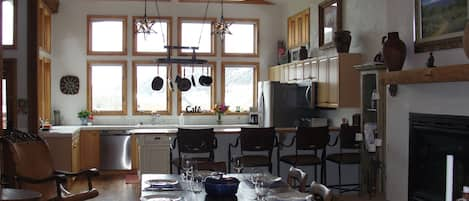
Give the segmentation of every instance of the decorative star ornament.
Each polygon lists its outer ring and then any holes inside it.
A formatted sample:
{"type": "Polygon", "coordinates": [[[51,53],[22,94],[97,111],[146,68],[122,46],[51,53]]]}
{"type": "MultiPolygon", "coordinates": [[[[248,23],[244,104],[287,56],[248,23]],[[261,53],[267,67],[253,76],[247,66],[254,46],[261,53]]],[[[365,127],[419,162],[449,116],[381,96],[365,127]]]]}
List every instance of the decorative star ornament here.
{"type": "Polygon", "coordinates": [[[139,19],[136,21],[137,33],[142,33],[144,34],[144,38],[146,39],[146,35],[149,34],[154,33],[156,34],[157,32],[152,29],[153,25],[155,25],[156,21],[155,20],[151,20],[145,15],[143,19],[139,19]]]}
{"type": "Polygon", "coordinates": [[[226,22],[223,17],[224,16],[221,16],[219,22],[218,20],[215,24],[215,28],[214,33],[215,34],[219,36],[221,40],[224,40],[225,36],[225,34],[229,34],[232,35],[231,30],[230,32],[229,27],[233,24],[231,23],[226,23],[226,22]]]}

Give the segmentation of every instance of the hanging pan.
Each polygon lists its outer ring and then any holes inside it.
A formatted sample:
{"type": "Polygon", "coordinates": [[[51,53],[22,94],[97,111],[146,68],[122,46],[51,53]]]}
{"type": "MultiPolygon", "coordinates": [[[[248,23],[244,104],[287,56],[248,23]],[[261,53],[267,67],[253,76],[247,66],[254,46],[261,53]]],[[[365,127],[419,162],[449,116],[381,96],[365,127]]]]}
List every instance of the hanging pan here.
{"type": "Polygon", "coordinates": [[[210,86],[212,84],[213,80],[211,76],[209,76],[209,67],[207,67],[207,75],[203,75],[199,77],[199,81],[200,85],[205,86],[210,86]]]}
{"type": "Polygon", "coordinates": [[[196,85],[195,79],[194,76],[194,66],[192,63],[192,72],[191,81],[194,88],[196,85]]]}
{"type": "Polygon", "coordinates": [[[183,78],[180,79],[178,83],[177,82],[178,88],[179,90],[185,92],[183,91],[188,91],[191,87],[191,82],[188,78],[184,77],[186,76],[185,69],[184,70],[183,78]]]}
{"type": "Polygon", "coordinates": [[[152,81],[152,89],[156,91],[158,91],[162,89],[164,81],[159,75],[159,65],[157,65],[157,75],[152,81]]]}

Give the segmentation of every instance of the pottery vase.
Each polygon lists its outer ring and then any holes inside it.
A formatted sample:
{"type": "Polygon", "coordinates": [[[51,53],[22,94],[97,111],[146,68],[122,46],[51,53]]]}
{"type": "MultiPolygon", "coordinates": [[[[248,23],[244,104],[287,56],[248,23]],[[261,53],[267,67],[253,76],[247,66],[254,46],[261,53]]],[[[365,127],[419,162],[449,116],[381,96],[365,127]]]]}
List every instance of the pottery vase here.
{"type": "Polygon", "coordinates": [[[350,31],[342,30],[344,31],[339,31],[335,32],[334,37],[334,42],[338,53],[348,53],[349,51],[350,46],[352,38],[350,34],[350,31]]]}
{"type": "Polygon", "coordinates": [[[463,38],[463,45],[464,51],[468,59],[469,57],[469,22],[467,22],[465,26],[463,38]]]}
{"type": "Polygon", "coordinates": [[[87,125],[88,121],[88,118],[80,118],[81,122],[81,125],[87,125]]]}
{"type": "Polygon", "coordinates": [[[398,71],[402,69],[406,56],[406,47],[405,43],[401,40],[400,40],[398,32],[390,32],[389,34],[388,32],[387,41],[384,37],[383,40],[383,49],[384,63],[386,67],[387,67],[389,71],[398,71]]]}

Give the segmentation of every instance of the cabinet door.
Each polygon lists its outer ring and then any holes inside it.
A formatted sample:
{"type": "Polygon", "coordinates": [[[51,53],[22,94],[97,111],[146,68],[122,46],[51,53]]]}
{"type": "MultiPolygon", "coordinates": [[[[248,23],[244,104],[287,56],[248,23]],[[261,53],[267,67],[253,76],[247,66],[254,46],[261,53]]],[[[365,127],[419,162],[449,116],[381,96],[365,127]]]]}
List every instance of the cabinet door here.
{"type": "Polygon", "coordinates": [[[329,69],[328,73],[329,77],[328,81],[329,85],[328,103],[333,107],[337,107],[339,98],[338,96],[339,90],[339,66],[338,57],[331,57],[329,60],[329,65],[328,69],[329,69]]]}
{"type": "Polygon", "coordinates": [[[295,71],[296,77],[295,75],[295,80],[299,80],[303,79],[304,70],[304,66],[303,63],[297,63],[296,66],[295,70],[296,72],[295,71]]]}
{"type": "Polygon", "coordinates": [[[281,79],[281,67],[276,67],[274,71],[274,81],[280,81],[281,79]]]}
{"type": "Polygon", "coordinates": [[[288,67],[288,81],[292,81],[296,80],[296,66],[293,62],[292,64],[289,64],[288,67]]]}
{"type": "Polygon", "coordinates": [[[303,32],[302,36],[303,36],[302,40],[302,44],[309,44],[310,26],[310,13],[308,9],[303,15],[303,32]]]}
{"type": "Polygon", "coordinates": [[[99,135],[100,131],[81,131],[80,134],[80,166],[82,170],[92,168],[99,168],[100,160],[100,137],[99,135]]]}
{"type": "Polygon", "coordinates": [[[305,61],[303,64],[303,79],[312,79],[312,74],[311,69],[312,71],[311,65],[311,61],[307,60],[309,61],[305,61]]]}
{"type": "Polygon", "coordinates": [[[274,67],[270,67],[269,70],[268,79],[271,81],[273,81],[275,77],[275,68],[274,67]]]}
{"type": "Polygon", "coordinates": [[[328,78],[328,59],[321,59],[320,61],[319,59],[318,82],[318,104],[323,106],[326,105],[327,105],[329,99],[328,78]]]}
{"type": "Polygon", "coordinates": [[[169,164],[170,166],[169,157],[169,147],[154,145],[145,145],[140,147],[140,169],[142,173],[153,173],[168,174],[169,172],[169,164]]]}
{"type": "Polygon", "coordinates": [[[285,65],[281,67],[281,82],[284,83],[288,82],[288,67],[289,66],[285,65]]]}
{"type": "Polygon", "coordinates": [[[319,66],[318,66],[319,64],[317,60],[312,60],[311,63],[311,79],[318,80],[319,80],[319,74],[318,69],[319,71],[319,66]]]}
{"type": "Polygon", "coordinates": [[[75,138],[77,139],[73,139],[72,144],[72,172],[76,172],[80,170],[80,149],[79,138],[75,138]]]}

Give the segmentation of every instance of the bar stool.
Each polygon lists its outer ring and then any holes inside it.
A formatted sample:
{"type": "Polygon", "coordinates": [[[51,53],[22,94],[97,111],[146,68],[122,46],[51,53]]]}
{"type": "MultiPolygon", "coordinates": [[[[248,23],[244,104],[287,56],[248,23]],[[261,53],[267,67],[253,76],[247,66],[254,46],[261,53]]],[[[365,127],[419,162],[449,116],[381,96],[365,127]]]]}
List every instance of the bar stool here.
{"type": "Polygon", "coordinates": [[[340,193],[350,191],[359,191],[359,184],[342,184],[341,179],[341,165],[349,165],[353,164],[360,165],[360,155],[359,151],[360,146],[359,142],[355,141],[355,134],[361,131],[359,126],[350,126],[347,124],[342,124],[341,127],[340,132],[332,146],[335,146],[338,142],[339,137],[340,139],[340,153],[331,154],[326,157],[326,160],[337,164],[338,168],[339,184],[337,185],[330,185],[331,188],[339,189],[340,193]],[[350,152],[343,152],[343,149],[354,150],[354,152],[348,151],[350,152]],[[344,188],[344,187],[355,186],[357,188],[344,188]]]}
{"type": "MultiPolygon", "coordinates": [[[[241,128],[241,132],[234,145],[230,143],[229,145],[228,154],[229,161],[235,161],[239,160],[244,167],[268,167],[270,173],[272,173],[272,164],[271,160],[272,156],[273,148],[278,145],[278,141],[276,135],[275,129],[272,127],[268,128],[241,128]],[[239,146],[240,144],[241,156],[233,159],[231,153],[231,148],[235,148],[239,146]],[[247,152],[262,152],[267,153],[263,155],[257,154],[244,154],[247,152]]],[[[231,172],[231,163],[228,163],[228,171],[231,172]]]]}
{"type": "MultiPolygon", "coordinates": [[[[317,165],[321,165],[321,181],[325,180],[324,160],[326,155],[326,147],[329,142],[330,137],[329,134],[329,129],[326,125],[325,127],[298,127],[296,134],[293,138],[290,144],[286,145],[279,144],[281,145],[279,146],[290,147],[294,145],[292,144],[296,142],[295,155],[286,155],[279,157],[280,161],[288,164],[295,167],[300,166],[314,166],[314,178],[317,182],[317,165]],[[300,154],[299,151],[313,151],[313,154],[300,154]],[[318,151],[321,150],[321,157],[318,156],[318,151]]],[[[280,165],[278,168],[280,169],[280,165]]]]}
{"type": "Polygon", "coordinates": [[[179,175],[182,166],[183,154],[191,155],[195,155],[206,154],[206,156],[188,157],[184,158],[184,160],[190,160],[191,163],[196,163],[196,165],[201,163],[214,162],[214,150],[217,146],[217,140],[214,133],[213,128],[207,129],[185,129],[179,128],[175,138],[171,146],[170,153],[170,163],[172,164],[170,167],[170,171],[172,174],[172,165],[177,167],[179,175]],[[176,148],[176,144],[178,149],[178,158],[173,159],[172,155],[172,151],[176,148]]]}

